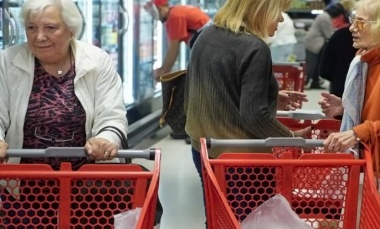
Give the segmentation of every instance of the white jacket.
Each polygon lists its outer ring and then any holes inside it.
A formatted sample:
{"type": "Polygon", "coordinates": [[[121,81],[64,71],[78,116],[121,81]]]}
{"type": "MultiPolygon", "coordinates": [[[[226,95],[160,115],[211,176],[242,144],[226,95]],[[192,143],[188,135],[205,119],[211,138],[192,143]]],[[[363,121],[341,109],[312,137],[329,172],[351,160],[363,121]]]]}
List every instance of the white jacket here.
{"type": "Polygon", "coordinates": [[[282,16],[284,20],[283,22],[278,23],[278,27],[276,32],[274,36],[267,39],[267,43],[269,43],[271,47],[275,47],[277,46],[293,44],[297,43],[297,40],[295,34],[295,29],[293,20],[291,19],[287,13],[282,12],[282,16]]]}
{"type": "MultiPolygon", "coordinates": [[[[75,58],[76,76],[74,80],[74,90],[86,113],[86,122],[85,127],[87,139],[96,135],[99,130],[106,126],[114,126],[118,128],[126,135],[128,125],[126,115],[126,109],[123,102],[121,77],[117,73],[111,58],[105,51],[95,46],[78,41],[72,41],[72,48],[75,58]]],[[[11,149],[20,149],[23,145],[23,133],[24,123],[32,87],[34,75],[34,57],[26,44],[21,44],[3,50],[0,55],[0,140],[5,140],[11,149]]],[[[120,145],[120,138],[114,133],[109,131],[105,131],[95,137],[101,137],[120,145]]],[[[7,163],[18,163],[19,159],[13,158],[7,163]]]]}

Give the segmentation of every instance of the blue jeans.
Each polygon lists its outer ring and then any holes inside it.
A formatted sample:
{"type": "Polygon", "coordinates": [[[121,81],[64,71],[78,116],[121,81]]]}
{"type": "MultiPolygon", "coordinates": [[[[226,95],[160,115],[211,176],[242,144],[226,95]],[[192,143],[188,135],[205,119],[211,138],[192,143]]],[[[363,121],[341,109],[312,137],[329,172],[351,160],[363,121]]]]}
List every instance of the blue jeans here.
{"type": "MultiPolygon", "coordinates": [[[[205,208],[206,210],[206,204],[204,190],[204,185],[202,171],[202,167],[201,156],[200,152],[199,152],[193,148],[192,149],[192,153],[193,161],[199,176],[201,180],[202,190],[203,200],[205,208]]],[[[207,214],[206,216],[206,220],[205,224],[207,229],[207,214]]]]}

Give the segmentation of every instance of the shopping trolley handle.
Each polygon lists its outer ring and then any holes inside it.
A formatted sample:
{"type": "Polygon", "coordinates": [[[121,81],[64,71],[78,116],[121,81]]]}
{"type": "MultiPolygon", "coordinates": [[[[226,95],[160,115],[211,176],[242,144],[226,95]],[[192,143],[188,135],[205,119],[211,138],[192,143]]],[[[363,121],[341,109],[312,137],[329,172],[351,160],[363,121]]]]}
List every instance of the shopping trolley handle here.
{"type": "MultiPolygon", "coordinates": [[[[53,157],[57,158],[70,157],[87,157],[88,155],[84,147],[51,147],[44,149],[7,149],[7,157],[26,157],[30,158],[41,157],[53,157]]],[[[143,158],[151,160],[154,160],[155,154],[156,149],[152,148],[153,149],[136,150],[138,149],[119,150],[116,157],[121,158],[143,158]]]]}
{"type": "Polygon", "coordinates": [[[296,109],[298,110],[290,111],[277,111],[277,116],[280,117],[288,117],[293,119],[306,120],[312,120],[325,119],[329,118],[327,117],[319,110],[312,110],[296,109]]]}
{"type": "Polygon", "coordinates": [[[211,139],[206,139],[207,146],[208,148],[227,147],[270,147],[283,146],[306,147],[323,147],[323,140],[311,139],[306,139],[299,137],[294,138],[278,137],[270,137],[272,138],[260,139],[215,139],[209,138],[211,139]]]}

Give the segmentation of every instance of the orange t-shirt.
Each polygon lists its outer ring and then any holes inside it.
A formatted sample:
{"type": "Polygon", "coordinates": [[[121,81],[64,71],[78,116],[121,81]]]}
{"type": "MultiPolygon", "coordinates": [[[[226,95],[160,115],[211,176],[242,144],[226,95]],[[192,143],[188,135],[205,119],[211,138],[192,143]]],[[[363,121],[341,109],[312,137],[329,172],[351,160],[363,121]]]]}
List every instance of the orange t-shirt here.
{"type": "Polygon", "coordinates": [[[191,6],[187,6],[177,5],[179,6],[174,6],[170,8],[169,15],[165,24],[168,36],[169,41],[176,40],[183,41],[188,43],[192,35],[192,31],[195,32],[201,28],[210,21],[209,16],[203,12],[197,7],[191,6]]]}

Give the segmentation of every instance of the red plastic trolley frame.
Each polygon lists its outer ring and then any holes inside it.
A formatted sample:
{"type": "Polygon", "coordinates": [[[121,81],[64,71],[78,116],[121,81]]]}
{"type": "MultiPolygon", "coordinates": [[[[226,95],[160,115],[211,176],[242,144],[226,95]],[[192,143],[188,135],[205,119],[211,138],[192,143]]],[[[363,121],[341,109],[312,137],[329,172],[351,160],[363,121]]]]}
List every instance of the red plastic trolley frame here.
{"type": "MultiPolygon", "coordinates": [[[[1,198],[0,207],[0,228],[58,228],[62,229],[77,228],[113,228],[113,215],[137,208],[141,208],[141,212],[136,229],[153,229],[155,219],[158,194],[158,185],[160,170],[161,149],[129,150],[119,150],[118,157],[123,158],[143,158],[154,160],[154,171],[143,171],[140,166],[132,164],[90,164],[84,165],[77,171],[72,171],[70,163],[63,162],[59,171],[53,171],[49,165],[43,164],[0,164],[0,194],[1,198]]],[[[49,148],[45,150],[7,150],[8,157],[21,157],[26,155],[30,157],[87,157],[84,148],[49,148]]]]}
{"type": "Polygon", "coordinates": [[[352,229],[356,228],[367,229],[380,228],[380,198],[376,189],[370,151],[365,151],[365,159],[355,159],[349,154],[303,154],[299,159],[292,159],[292,152],[283,152],[283,158],[279,159],[268,153],[244,153],[234,152],[222,154],[218,159],[208,159],[208,147],[255,147],[259,146],[274,147],[282,146],[293,147],[322,147],[322,140],[307,140],[300,138],[271,138],[262,140],[227,140],[201,139],[201,148],[206,211],[208,228],[215,229],[239,229],[241,220],[245,217],[260,204],[277,193],[281,193],[289,202],[296,213],[314,228],[327,228],[352,229]],[[316,190],[311,187],[300,187],[297,181],[306,175],[312,184],[316,179],[318,183],[321,177],[312,173],[304,174],[304,167],[309,171],[324,168],[334,172],[325,177],[325,182],[316,190]],[[364,172],[363,194],[359,194],[359,178],[361,169],[364,172]],[[361,206],[357,204],[361,197],[361,206]]]}
{"type": "Polygon", "coordinates": [[[311,139],[326,139],[330,133],[335,132],[339,132],[340,128],[341,120],[331,119],[327,118],[321,111],[317,110],[309,110],[299,109],[294,111],[277,111],[277,119],[291,130],[297,130],[302,129],[308,127],[312,127],[312,131],[308,138],[311,139]]]}

